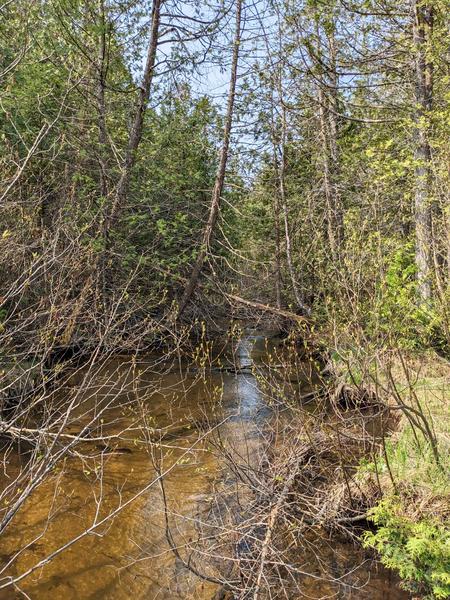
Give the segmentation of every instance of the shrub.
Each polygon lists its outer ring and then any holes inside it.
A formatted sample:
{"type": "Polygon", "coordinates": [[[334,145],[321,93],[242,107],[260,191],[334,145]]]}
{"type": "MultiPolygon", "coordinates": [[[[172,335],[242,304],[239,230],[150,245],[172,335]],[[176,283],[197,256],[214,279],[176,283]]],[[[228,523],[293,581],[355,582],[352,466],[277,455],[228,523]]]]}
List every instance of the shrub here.
{"type": "Polygon", "coordinates": [[[370,518],[377,527],[376,532],[365,532],[363,541],[365,546],[376,549],[380,555],[382,563],[387,567],[396,570],[399,574],[403,581],[402,586],[414,593],[424,593],[427,599],[443,599],[450,598],[450,530],[437,520],[421,519],[415,522],[403,513],[401,503],[398,498],[392,497],[383,500],[371,510],[370,518]]]}
{"type": "Polygon", "coordinates": [[[416,268],[414,254],[414,247],[412,243],[403,244],[392,251],[388,262],[383,282],[378,291],[379,302],[378,306],[379,324],[382,332],[390,334],[394,332],[402,346],[410,349],[430,346],[438,350],[444,350],[447,343],[442,325],[442,314],[431,304],[426,306],[418,303],[417,294],[416,268]]]}

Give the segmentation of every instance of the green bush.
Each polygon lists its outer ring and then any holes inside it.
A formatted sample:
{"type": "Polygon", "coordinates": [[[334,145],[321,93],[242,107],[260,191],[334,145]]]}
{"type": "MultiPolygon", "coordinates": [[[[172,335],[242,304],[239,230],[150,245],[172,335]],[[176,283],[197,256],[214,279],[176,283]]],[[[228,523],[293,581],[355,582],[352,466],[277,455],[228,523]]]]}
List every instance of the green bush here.
{"type": "Polygon", "coordinates": [[[414,244],[406,243],[396,248],[390,255],[383,281],[378,290],[378,306],[379,326],[382,332],[391,334],[395,332],[398,342],[404,347],[412,349],[422,347],[432,347],[438,350],[442,350],[446,344],[446,341],[442,326],[442,314],[432,305],[421,305],[418,301],[417,291],[416,268],[414,254],[414,244]]]}
{"type": "Polygon", "coordinates": [[[415,522],[403,514],[400,500],[396,498],[389,498],[381,501],[376,507],[371,510],[370,518],[377,527],[376,532],[365,532],[363,542],[365,546],[376,549],[380,555],[382,563],[387,567],[396,570],[399,574],[403,581],[402,585],[411,592],[425,594],[425,598],[432,599],[443,599],[450,598],[450,530],[440,522],[424,519],[415,522]]]}

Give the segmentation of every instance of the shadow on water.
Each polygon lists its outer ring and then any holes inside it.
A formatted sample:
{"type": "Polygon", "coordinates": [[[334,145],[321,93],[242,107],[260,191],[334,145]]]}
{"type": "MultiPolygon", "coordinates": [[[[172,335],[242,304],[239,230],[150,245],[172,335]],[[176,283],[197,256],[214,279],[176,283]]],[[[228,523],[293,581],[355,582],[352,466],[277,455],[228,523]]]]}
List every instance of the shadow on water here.
{"type": "MultiPolygon", "coordinates": [[[[76,419],[68,425],[68,432],[75,430],[95,403],[100,404],[112,396],[116,398],[104,415],[108,423],[107,434],[122,431],[120,442],[112,446],[99,443],[95,449],[86,448],[86,456],[70,456],[34,493],[0,541],[0,559],[4,562],[22,548],[11,566],[10,573],[18,575],[90,526],[96,509],[104,516],[147,485],[147,490],[92,535],[87,535],[20,584],[27,596],[9,589],[0,593],[0,600],[29,597],[33,600],[89,600],[212,599],[218,587],[201,580],[188,571],[167,545],[165,518],[168,513],[174,540],[182,553],[199,534],[199,523],[205,523],[203,533],[207,532],[215,493],[222,486],[236,484],[220,456],[201,433],[211,427],[237,456],[251,462],[263,460],[264,446],[260,430],[272,415],[251,369],[254,362],[263,362],[268,352],[266,337],[248,334],[237,346],[234,355],[237,360],[236,372],[189,372],[179,365],[167,372],[162,368],[150,368],[141,359],[137,386],[136,366],[130,367],[129,359],[111,361],[98,375],[93,387],[87,390],[76,419]],[[164,445],[141,443],[138,434],[142,418],[164,445]],[[164,480],[169,509],[166,514],[159,485],[152,485],[159,469],[168,472],[164,480]]],[[[334,597],[400,600],[409,596],[398,590],[394,577],[351,545],[323,538],[317,546],[319,554],[299,549],[302,569],[312,574],[301,583],[306,598],[334,597]],[[319,578],[325,569],[339,580],[333,583],[319,578]],[[362,587],[355,590],[348,583],[362,587]],[[352,571],[350,579],[342,577],[352,571]]],[[[21,467],[17,457],[7,456],[10,478],[21,467]]],[[[213,564],[204,571],[214,574],[213,564]]]]}

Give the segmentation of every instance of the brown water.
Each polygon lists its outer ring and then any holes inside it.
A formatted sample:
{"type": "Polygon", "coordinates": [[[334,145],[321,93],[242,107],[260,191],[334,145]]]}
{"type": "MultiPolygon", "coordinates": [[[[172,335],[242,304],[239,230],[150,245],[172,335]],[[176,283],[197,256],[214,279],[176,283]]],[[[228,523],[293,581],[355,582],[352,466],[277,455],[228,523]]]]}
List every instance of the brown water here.
{"type": "MultiPolygon", "coordinates": [[[[248,336],[237,347],[238,372],[187,371],[185,365],[150,357],[136,363],[127,359],[111,361],[101,369],[80,398],[79,406],[66,427],[66,433],[76,433],[91,413],[104,407],[105,436],[120,432],[120,440],[80,447],[83,455],[69,457],[34,493],[0,541],[0,560],[3,565],[10,561],[7,573],[17,576],[94,524],[97,509],[97,522],[136,495],[132,502],[108,520],[19,583],[19,589],[8,588],[0,592],[0,600],[24,598],[39,600],[211,599],[218,588],[215,584],[203,581],[186,569],[170,548],[167,539],[166,517],[175,544],[184,560],[194,548],[205,552],[204,559],[197,552],[194,564],[210,577],[218,574],[219,556],[227,549],[221,545],[220,534],[229,521],[226,504],[217,500],[238,484],[218,449],[219,442],[226,447],[237,462],[254,466],[264,459],[266,447],[262,430],[272,416],[255,377],[244,369],[265,356],[266,348],[263,337],[248,336]],[[140,428],[145,420],[153,441],[160,438],[164,446],[147,442],[140,428]],[[158,476],[163,471],[167,504],[165,511],[158,476]],[[218,542],[196,542],[209,536],[218,542]],[[203,436],[206,429],[213,429],[213,435],[203,436]]],[[[324,539],[299,549],[301,568],[313,576],[302,578],[302,593],[309,598],[337,597],[398,600],[409,597],[398,589],[395,579],[353,546],[333,540],[324,539]],[[330,575],[340,580],[331,583],[330,575]]],[[[25,464],[18,456],[8,455],[5,475],[10,477],[25,464]]]]}

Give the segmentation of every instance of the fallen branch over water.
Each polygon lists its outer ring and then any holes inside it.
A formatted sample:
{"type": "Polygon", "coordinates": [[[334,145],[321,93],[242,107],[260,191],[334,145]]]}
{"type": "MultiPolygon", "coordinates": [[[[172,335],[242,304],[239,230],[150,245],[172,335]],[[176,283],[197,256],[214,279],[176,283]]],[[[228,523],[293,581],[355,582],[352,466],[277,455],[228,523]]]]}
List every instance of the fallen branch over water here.
{"type": "Polygon", "coordinates": [[[311,321],[306,317],[292,312],[287,310],[274,307],[259,302],[251,301],[245,299],[240,297],[233,294],[224,293],[225,297],[230,300],[249,307],[263,312],[267,312],[272,314],[304,324],[311,321]]]}

